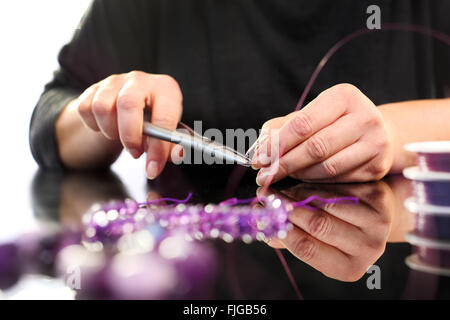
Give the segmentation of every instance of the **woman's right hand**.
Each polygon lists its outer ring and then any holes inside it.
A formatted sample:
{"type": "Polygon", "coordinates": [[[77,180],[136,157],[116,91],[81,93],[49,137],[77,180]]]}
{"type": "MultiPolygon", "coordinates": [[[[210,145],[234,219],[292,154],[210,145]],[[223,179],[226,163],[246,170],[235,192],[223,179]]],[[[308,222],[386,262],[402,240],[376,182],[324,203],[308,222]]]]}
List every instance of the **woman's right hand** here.
{"type": "Polygon", "coordinates": [[[139,71],[133,71],[126,74],[112,75],[88,88],[77,100],[76,105],[79,114],[84,124],[91,129],[102,133],[107,139],[120,141],[121,145],[135,158],[140,157],[143,152],[147,152],[146,171],[149,178],[154,179],[161,173],[170,154],[173,145],[167,142],[148,137],[143,138],[142,129],[143,129],[144,109],[151,109],[151,122],[157,125],[171,130],[175,130],[182,114],[182,94],[178,83],[171,76],[150,74],[139,71]]]}

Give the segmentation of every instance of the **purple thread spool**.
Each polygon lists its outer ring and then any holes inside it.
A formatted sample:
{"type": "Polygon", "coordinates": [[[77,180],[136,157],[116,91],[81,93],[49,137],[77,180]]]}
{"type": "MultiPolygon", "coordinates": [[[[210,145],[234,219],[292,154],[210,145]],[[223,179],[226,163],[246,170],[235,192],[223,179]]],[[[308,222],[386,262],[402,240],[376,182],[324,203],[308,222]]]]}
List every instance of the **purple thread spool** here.
{"type": "Polygon", "coordinates": [[[414,233],[419,236],[432,239],[443,240],[450,240],[450,207],[442,206],[437,206],[417,203],[414,198],[410,198],[405,201],[405,207],[410,211],[416,214],[416,223],[414,233]]]}
{"type": "Polygon", "coordinates": [[[413,233],[408,233],[406,237],[409,243],[415,247],[415,251],[417,255],[419,261],[425,264],[430,266],[435,267],[446,269],[450,269],[450,241],[440,241],[421,237],[413,233]]]}
{"type": "Polygon", "coordinates": [[[423,142],[413,143],[405,145],[405,149],[409,151],[417,153],[417,164],[421,172],[422,171],[445,172],[450,173],[450,141],[431,141],[429,142],[423,142]]]}
{"type": "Polygon", "coordinates": [[[446,172],[440,172],[420,171],[418,167],[410,167],[403,170],[403,175],[407,178],[413,181],[414,195],[416,197],[416,201],[420,204],[427,204],[441,206],[450,206],[450,173],[446,172]]]}
{"type": "Polygon", "coordinates": [[[443,268],[435,266],[430,265],[421,261],[417,253],[415,253],[408,256],[405,260],[405,262],[409,268],[422,272],[434,274],[441,276],[450,276],[450,268],[443,268]]]}

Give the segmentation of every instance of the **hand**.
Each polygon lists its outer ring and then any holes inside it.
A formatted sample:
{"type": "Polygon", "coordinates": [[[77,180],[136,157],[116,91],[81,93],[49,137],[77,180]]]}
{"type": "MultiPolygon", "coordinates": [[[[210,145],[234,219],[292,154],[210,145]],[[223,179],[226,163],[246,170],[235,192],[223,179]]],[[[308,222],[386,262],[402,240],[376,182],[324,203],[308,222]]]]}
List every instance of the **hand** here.
{"type": "MultiPolygon", "coordinates": [[[[159,126],[172,130],[176,129],[182,113],[182,94],[180,88],[174,79],[166,75],[155,75],[137,71],[133,71],[126,74],[113,75],[89,87],[79,98],[77,104],[78,111],[85,125],[95,131],[99,131],[107,138],[111,140],[118,140],[134,158],[140,157],[143,152],[147,151],[147,160],[146,167],[147,175],[151,180],[158,176],[163,169],[171,152],[172,144],[157,139],[147,137],[143,138],[142,130],[145,109],[151,109],[151,122],[159,126]]],[[[178,153],[182,152],[182,148],[176,147],[180,149],[178,153]]]]}
{"type": "MultiPolygon", "coordinates": [[[[347,203],[328,204],[319,209],[315,210],[300,207],[291,212],[289,219],[294,226],[285,239],[272,239],[267,243],[272,247],[288,249],[291,253],[304,262],[318,270],[327,276],[342,281],[357,281],[366,273],[368,268],[377,261],[384,251],[391,227],[395,208],[395,197],[387,184],[382,181],[368,184],[322,185],[319,190],[316,185],[302,184],[282,192],[281,196],[296,201],[300,201],[314,194],[327,198],[333,198],[338,195],[347,196],[355,196],[359,198],[359,204],[347,203]]],[[[258,196],[266,196],[274,191],[266,191],[261,187],[258,191],[258,196]]]]}
{"type": "MultiPolygon", "coordinates": [[[[279,129],[278,138],[279,162],[271,162],[278,166],[275,170],[257,159],[253,168],[262,168],[258,174],[257,181],[259,185],[268,184],[275,182],[287,176],[307,181],[324,182],[340,182],[371,181],[380,179],[388,173],[392,165],[393,159],[393,149],[391,139],[381,114],[370,100],[354,86],[347,84],[339,84],[326,90],[301,110],[292,113],[284,117],[272,119],[264,124],[262,131],[269,132],[273,129],[279,129]]],[[[261,146],[260,150],[269,150],[273,147],[261,146]]]]}

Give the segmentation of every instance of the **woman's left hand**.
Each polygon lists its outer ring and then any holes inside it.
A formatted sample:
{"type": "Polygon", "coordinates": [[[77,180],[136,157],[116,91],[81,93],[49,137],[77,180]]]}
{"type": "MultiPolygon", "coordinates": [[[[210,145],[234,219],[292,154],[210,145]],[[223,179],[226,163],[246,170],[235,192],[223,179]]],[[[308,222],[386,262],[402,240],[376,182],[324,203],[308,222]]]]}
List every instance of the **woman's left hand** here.
{"type": "MultiPolygon", "coordinates": [[[[273,183],[287,176],[307,181],[322,182],[347,182],[379,180],[388,173],[392,165],[394,155],[391,138],[384,120],[381,114],[373,102],[354,86],[349,84],[339,84],[324,91],[305,107],[284,117],[272,119],[265,123],[262,130],[270,134],[272,129],[278,129],[278,146],[279,154],[268,155],[272,158],[280,161],[271,161],[271,165],[265,165],[255,157],[253,167],[260,170],[257,177],[257,184],[262,185],[273,183]]],[[[277,150],[272,146],[262,145],[258,150],[277,150]]],[[[270,139],[266,143],[272,143],[270,139]]]]}

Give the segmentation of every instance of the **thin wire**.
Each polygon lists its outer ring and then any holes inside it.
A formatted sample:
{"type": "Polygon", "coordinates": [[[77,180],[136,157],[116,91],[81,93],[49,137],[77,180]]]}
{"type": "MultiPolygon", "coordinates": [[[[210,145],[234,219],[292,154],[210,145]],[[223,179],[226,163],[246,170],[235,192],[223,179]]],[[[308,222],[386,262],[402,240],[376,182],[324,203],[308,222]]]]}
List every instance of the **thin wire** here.
{"type": "Polygon", "coordinates": [[[150,205],[162,202],[170,202],[178,204],[184,204],[188,202],[191,198],[193,193],[191,192],[190,192],[185,199],[177,199],[168,197],[156,199],[154,200],[143,202],[136,204],[139,206],[150,205]]]}
{"type": "Polygon", "coordinates": [[[287,262],[280,249],[276,248],[274,248],[275,251],[284,269],[293,288],[299,300],[303,300],[303,297],[294,278],[287,262]]]}
{"type": "Polygon", "coordinates": [[[352,203],[357,204],[359,200],[357,197],[351,197],[349,196],[345,197],[327,198],[323,198],[319,196],[315,195],[311,195],[313,196],[310,196],[304,200],[292,203],[293,206],[296,207],[304,206],[310,203],[315,200],[317,200],[321,202],[321,204],[325,204],[338,203],[347,201],[352,203]]]}
{"type": "Polygon", "coordinates": [[[373,30],[365,28],[357,30],[340,40],[332,47],[329,50],[321,60],[311,76],[298,102],[295,111],[301,109],[309,93],[319,74],[332,56],[343,46],[354,39],[363,35],[379,31],[406,31],[421,34],[432,37],[450,46],[450,36],[447,35],[439,31],[423,26],[419,25],[401,24],[393,23],[391,24],[386,24],[380,29],[373,29],[373,30]]]}
{"type": "MultiPolygon", "coordinates": [[[[315,69],[303,91],[295,109],[297,111],[302,108],[307,97],[318,76],[331,57],[343,46],[357,37],[377,31],[386,31],[391,30],[406,31],[423,34],[434,38],[450,46],[450,36],[447,35],[439,31],[423,26],[418,25],[400,24],[393,23],[384,25],[382,29],[377,29],[371,30],[364,28],[365,29],[360,29],[350,34],[339,41],[332,47],[329,50],[321,60],[315,69]]],[[[279,249],[275,249],[276,252],[286,272],[293,287],[300,299],[302,298],[296,282],[293,277],[290,269],[279,249]]],[[[257,139],[254,144],[255,146],[259,140],[257,139]]],[[[270,178],[265,181],[269,182],[270,178]]],[[[263,188],[267,188],[266,184],[263,188]]],[[[307,198],[303,201],[309,200],[307,198]]]]}

